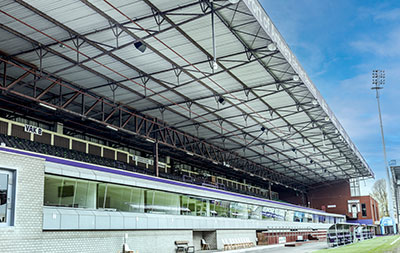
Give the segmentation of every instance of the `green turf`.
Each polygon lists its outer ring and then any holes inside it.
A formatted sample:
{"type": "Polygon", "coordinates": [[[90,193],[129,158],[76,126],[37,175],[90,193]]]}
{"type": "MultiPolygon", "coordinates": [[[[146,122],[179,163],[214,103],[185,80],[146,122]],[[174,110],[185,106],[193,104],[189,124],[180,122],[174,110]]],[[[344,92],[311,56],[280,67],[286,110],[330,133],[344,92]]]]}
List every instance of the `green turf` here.
{"type": "Polygon", "coordinates": [[[400,237],[398,234],[394,236],[388,236],[378,237],[371,239],[355,243],[350,245],[337,247],[324,250],[317,251],[315,252],[322,253],[352,253],[363,252],[361,253],[368,252],[397,252],[396,249],[399,248],[400,250],[400,240],[399,240],[391,246],[390,244],[400,237]]]}

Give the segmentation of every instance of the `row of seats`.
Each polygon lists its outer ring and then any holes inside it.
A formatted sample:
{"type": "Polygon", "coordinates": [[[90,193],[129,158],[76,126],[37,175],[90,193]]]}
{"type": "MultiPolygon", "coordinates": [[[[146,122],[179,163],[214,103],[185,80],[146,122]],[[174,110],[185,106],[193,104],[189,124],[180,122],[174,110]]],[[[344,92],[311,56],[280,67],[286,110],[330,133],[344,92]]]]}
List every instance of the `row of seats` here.
{"type": "Polygon", "coordinates": [[[65,158],[73,160],[85,162],[100,165],[136,172],[144,174],[152,174],[152,171],[136,166],[116,160],[106,158],[77,151],[61,147],[45,144],[24,139],[12,136],[0,135],[0,142],[5,143],[6,146],[39,153],[65,158]]]}
{"type": "MultiPolygon", "coordinates": [[[[154,170],[120,161],[86,153],[62,147],[32,141],[12,136],[0,134],[0,143],[5,143],[6,146],[39,153],[65,158],[78,161],[122,169],[143,174],[154,175],[154,170]]],[[[213,183],[206,177],[193,175],[191,176],[184,175],[180,170],[172,170],[172,173],[159,172],[159,176],[165,178],[172,180],[185,182],[198,185],[209,185],[213,183]]],[[[266,197],[250,191],[245,191],[237,189],[233,187],[227,187],[222,184],[217,184],[214,188],[236,192],[241,194],[262,197],[266,197]]]]}
{"type": "Polygon", "coordinates": [[[255,246],[253,242],[248,238],[229,238],[227,239],[222,239],[222,243],[224,246],[224,250],[231,250],[238,249],[249,248],[255,246]]]}

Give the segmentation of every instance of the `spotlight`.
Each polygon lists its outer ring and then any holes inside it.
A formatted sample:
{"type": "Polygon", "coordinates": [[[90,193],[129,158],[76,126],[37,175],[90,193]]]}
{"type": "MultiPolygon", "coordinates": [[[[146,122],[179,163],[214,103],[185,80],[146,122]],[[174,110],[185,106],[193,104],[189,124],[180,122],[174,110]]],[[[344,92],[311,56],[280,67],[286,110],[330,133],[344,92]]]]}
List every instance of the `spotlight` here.
{"type": "Polygon", "coordinates": [[[270,43],[267,47],[269,51],[276,51],[277,49],[276,44],[274,43],[270,43]]]}
{"type": "Polygon", "coordinates": [[[311,165],[314,161],[312,160],[310,160],[311,165]]]}
{"type": "Polygon", "coordinates": [[[218,65],[216,61],[213,61],[213,69],[216,70],[218,69],[218,65]]]}
{"type": "Polygon", "coordinates": [[[296,152],[296,149],[294,148],[292,148],[292,152],[296,152]]]}
{"type": "Polygon", "coordinates": [[[223,105],[227,102],[225,100],[221,95],[218,99],[218,102],[223,105]]]}
{"type": "Polygon", "coordinates": [[[314,99],[313,101],[312,99],[312,103],[314,106],[318,105],[318,101],[314,99]]]}
{"type": "Polygon", "coordinates": [[[138,41],[134,43],[134,45],[136,48],[137,49],[141,52],[144,53],[147,47],[145,47],[147,46],[142,43],[144,42],[138,41]]]}
{"type": "Polygon", "coordinates": [[[263,132],[266,130],[264,126],[262,126],[261,129],[262,133],[263,132]]]}
{"type": "Polygon", "coordinates": [[[297,75],[293,75],[292,80],[296,82],[300,80],[299,76],[297,75]]]}
{"type": "Polygon", "coordinates": [[[59,45],[60,48],[65,48],[65,45],[61,43],[59,45]]]}
{"type": "Polygon", "coordinates": [[[327,122],[331,121],[330,120],[328,116],[327,116],[323,119],[327,122]]]}
{"type": "Polygon", "coordinates": [[[241,0],[228,0],[231,4],[235,4],[239,2],[241,0]]]}

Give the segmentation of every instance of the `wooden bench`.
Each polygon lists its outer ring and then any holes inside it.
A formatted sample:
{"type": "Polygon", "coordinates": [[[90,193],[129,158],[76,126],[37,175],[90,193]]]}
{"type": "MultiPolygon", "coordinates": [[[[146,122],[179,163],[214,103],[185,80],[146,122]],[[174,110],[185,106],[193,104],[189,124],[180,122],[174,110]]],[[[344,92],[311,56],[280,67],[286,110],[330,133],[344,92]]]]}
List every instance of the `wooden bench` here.
{"type": "Polygon", "coordinates": [[[195,251],[195,250],[194,246],[189,246],[189,242],[187,241],[175,241],[175,244],[177,248],[176,249],[176,253],[181,252],[187,253],[192,252],[194,253],[195,251]]]}

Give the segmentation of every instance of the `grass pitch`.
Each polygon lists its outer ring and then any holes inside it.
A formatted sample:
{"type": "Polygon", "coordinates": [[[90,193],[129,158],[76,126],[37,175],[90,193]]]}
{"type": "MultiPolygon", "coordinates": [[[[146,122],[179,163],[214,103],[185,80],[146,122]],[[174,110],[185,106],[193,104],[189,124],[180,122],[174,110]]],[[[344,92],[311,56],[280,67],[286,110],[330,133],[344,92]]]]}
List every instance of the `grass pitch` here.
{"type": "Polygon", "coordinates": [[[356,253],[361,252],[359,253],[370,252],[400,252],[400,235],[395,235],[393,236],[386,236],[378,237],[349,245],[317,251],[315,252],[322,253],[356,253]]]}

